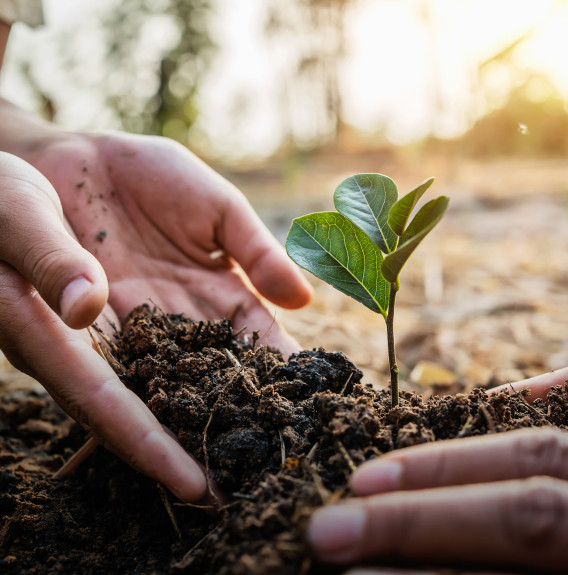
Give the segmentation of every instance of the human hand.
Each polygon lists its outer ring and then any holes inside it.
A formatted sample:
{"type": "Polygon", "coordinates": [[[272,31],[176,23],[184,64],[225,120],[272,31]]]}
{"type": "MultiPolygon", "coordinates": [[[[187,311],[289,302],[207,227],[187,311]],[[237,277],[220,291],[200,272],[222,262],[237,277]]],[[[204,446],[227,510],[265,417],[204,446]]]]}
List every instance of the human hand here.
{"type": "MultiPolygon", "coordinates": [[[[238,258],[260,290],[276,302],[292,307],[306,302],[311,292],[239,193],[185,150],[162,139],[121,136],[48,136],[26,155],[55,182],[77,236],[102,260],[108,271],[113,307],[105,307],[104,317],[116,321],[115,311],[124,316],[134,306],[150,298],[167,311],[182,311],[201,319],[222,316],[223,297],[236,325],[247,320],[256,328],[255,320],[273,323],[236,265],[229,258],[211,259],[208,250],[229,244],[225,252],[238,258]],[[194,177],[195,194],[187,194],[187,175],[194,177]],[[156,197],[157,183],[167,187],[156,197]],[[250,242],[246,247],[234,239],[250,242]],[[98,234],[104,230],[109,240],[98,234]]],[[[45,302],[73,328],[87,327],[101,311],[108,294],[107,279],[96,259],[82,249],[65,230],[58,196],[46,180],[31,167],[4,154],[0,171],[7,174],[0,203],[0,221],[4,223],[4,243],[0,242],[0,260],[10,265],[2,264],[0,296],[4,301],[0,315],[5,320],[0,345],[14,365],[38,379],[69,414],[92,430],[100,441],[135,467],[165,484],[182,500],[196,500],[202,496],[206,485],[200,469],[153,417],[138,398],[124,387],[110,368],[92,349],[86,333],[72,331],[43,303],[45,302]],[[36,287],[43,300],[37,297],[32,285],[36,287]]],[[[297,344],[273,325],[271,342],[292,351],[297,344]]]]}
{"type": "MultiPolygon", "coordinates": [[[[542,428],[429,444],[398,450],[362,465],[353,475],[351,485],[353,495],[361,497],[336,506],[325,507],[314,514],[309,529],[309,537],[316,556],[323,561],[347,565],[380,562],[384,564],[396,562],[429,564],[530,569],[549,572],[564,572],[566,556],[565,543],[568,531],[568,435],[562,431],[542,428]]],[[[348,575],[397,572],[387,569],[367,569],[350,570],[348,575]]]]}
{"type": "MultiPolygon", "coordinates": [[[[86,330],[70,329],[85,327],[97,318],[107,299],[108,287],[104,272],[96,259],[79,245],[66,229],[59,200],[55,190],[41,174],[23,161],[11,155],[0,153],[0,323],[0,347],[15,366],[40,381],[63,409],[78,421],[93,431],[98,440],[139,470],[163,483],[181,499],[196,500],[202,498],[206,487],[204,475],[198,465],[157,421],[139,398],[122,384],[108,364],[92,347],[86,330]]],[[[113,311],[107,306],[104,314],[112,320],[113,311]]]]}
{"type": "Polygon", "coordinates": [[[530,394],[526,398],[530,403],[538,398],[542,399],[546,399],[551,387],[558,385],[562,385],[568,382],[568,367],[538,375],[534,377],[512,383],[503,384],[488,391],[488,393],[497,393],[503,391],[520,391],[524,389],[530,389],[530,394]]]}
{"type": "Polygon", "coordinates": [[[298,344],[279,326],[260,300],[258,293],[279,306],[290,308],[300,307],[309,301],[311,290],[303,276],[261,222],[244,197],[237,189],[180,145],[163,138],[110,133],[93,135],[59,134],[33,149],[28,158],[54,185],[62,202],[64,212],[80,243],[98,258],[106,273],[110,288],[109,302],[119,317],[123,317],[135,306],[150,300],[166,312],[183,313],[194,319],[230,318],[236,329],[260,330],[263,340],[279,348],[286,354],[298,350],[298,344]]]}

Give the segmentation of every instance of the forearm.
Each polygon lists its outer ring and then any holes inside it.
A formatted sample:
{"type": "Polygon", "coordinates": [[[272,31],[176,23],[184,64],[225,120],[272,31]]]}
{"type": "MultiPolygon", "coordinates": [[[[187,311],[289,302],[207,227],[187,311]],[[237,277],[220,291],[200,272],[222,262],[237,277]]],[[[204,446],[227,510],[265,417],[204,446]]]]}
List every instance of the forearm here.
{"type": "Polygon", "coordinates": [[[10,25],[0,20],[0,71],[1,69],[3,60],[11,28],[10,25]]]}
{"type": "MultiPolygon", "coordinates": [[[[29,113],[22,110],[4,99],[0,98],[0,151],[5,151],[26,159],[37,149],[43,145],[46,139],[51,139],[57,135],[58,129],[54,126],[29,113]]],[[[6,22],[0,21],[0,72],[11,28],[6,22]]]]}
{"type": "Polygon", "coordinates": [[[29,159],[37,150],[42,148],[48,140],[51,141],[63,132],[54,125],[49,123],[34,115],[19,108],[7,100],[0,98],[0,151],[8,152],[25,159],[29,159]]]}

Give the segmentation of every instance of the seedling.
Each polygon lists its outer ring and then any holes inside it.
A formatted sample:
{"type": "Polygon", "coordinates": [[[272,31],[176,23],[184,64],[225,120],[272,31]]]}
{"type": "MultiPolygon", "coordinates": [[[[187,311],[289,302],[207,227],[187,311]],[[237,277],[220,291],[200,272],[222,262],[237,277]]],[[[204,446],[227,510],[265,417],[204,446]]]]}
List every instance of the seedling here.
{"type": "Polygon", "coordinates": [[[392,405],[398,405],[399,396],[398,369],[395,350],[394,327],[395,298],[400,286],[399,276],[402,268],[419,244],[441,219],[448,207],[449,197],[441,196],[424,204],[408,224],[410,216],[422,196],[435,180],[431,177],[400,199],[395,182],[385,175],[370,173],[351,176],[338,185],[334,194],[334,204],[337,212],[324,212],[309,214],[293,220],[286,242],[287,254],[300,266],[375,312],[381,314],[386,321],[392,405]]]}

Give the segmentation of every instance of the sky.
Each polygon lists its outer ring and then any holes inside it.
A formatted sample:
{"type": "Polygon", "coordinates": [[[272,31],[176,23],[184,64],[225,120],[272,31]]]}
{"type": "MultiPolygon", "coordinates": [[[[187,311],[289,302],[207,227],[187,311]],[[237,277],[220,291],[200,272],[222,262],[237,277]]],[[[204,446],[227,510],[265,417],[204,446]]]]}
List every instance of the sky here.
{"type": "MultiPolygon", "coordinates": [[[[483,112],[477,100],[479,64],[520,36],[534,29],[533,35],[515,52],[519,67],[547,73],[562,94],[568,94],[568,33],[568,3],[554,0],[360,0],[346,16],[347,53],[340,69],[344,119],[359,130],[372,133],[380,130],[393,142],[404,143],[433,132],[440,136],[455,136],[468,128],[474,116],[483,112]]],[[[219,49],[200,92],[200,116],[198,129],[217,152],[227,155],[261,155],[275,150],[280,143],[281,123],[278,93],[279,79],[287,67],[286,50],[278,52],[267,48],[264,38],[265,0],[216,0],[215,16],[210,29],[219,49]],[[236,111],[240,96],[246,94],[250,105],[236,111]]],[[[42,82],[57,90],[62,102],[60,122],[71,128],[109,128],[110,117],[102,111],[102,102],[94,87],[79,94],[58,84],[54,52],[56,39],[73,29],[82,29],[82,35],[74,56],[85,62],[85,73],[95,86],[97,77],[107,72],[100,69],[101,45],[90,14],[114,0],[45,0],[48,27],[34,33],[18,25],[11,39],[0,93],[24,107],[33,107],[34,103],[18,76],[16,63],[23,50],[34,55],[42,82]]],[[[166,26],[150,33],[150,44],[167,43],[169,33],[166,26]]],[[[486,78],[497,85],[506,81],[497,74],[486,78]]]]}

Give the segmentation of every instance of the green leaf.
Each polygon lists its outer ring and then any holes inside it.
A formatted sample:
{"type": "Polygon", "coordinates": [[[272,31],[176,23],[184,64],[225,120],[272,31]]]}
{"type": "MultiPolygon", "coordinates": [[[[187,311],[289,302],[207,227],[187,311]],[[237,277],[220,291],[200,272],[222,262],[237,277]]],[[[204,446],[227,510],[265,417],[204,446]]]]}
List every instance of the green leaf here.
{"type": "Polygon", "coordinates": [[[388,216],[388,225],[398,236],[402,236],[409,217],[412,211],[421,197],[432,184],[434,182],[434,178],[429,178],[396,202],[392,207],[388,216]]]}
{"type": "Polygon", "coordinates": [[[396,185],[392,179],[386,176],[379,174],[370,173],[351,176],[338,185],[334,194],[334,204],[336,209],[364,231],[379,248],[385,253],[389,253],[396,247],[397,237],[387,223],[389,212],[398,197],[398,191],[396,185]]]}
{"type": "Polygon", "coordinates": [[[386,317],[390,287],[380,273],[383,256],[380,250],[365,233],[344,216],[335,212],[312,213],[293,220],[286,242],[287,253],[297,264],[345,294],[355,299],[370,309],[386,317]]]}
{"type": "Polygon", "coordinates": [[[392,283],[398,283],[398,279],[401,269],[419,244],[441,219],[448,207],[449,203],[449,198],[445,196],[441,196],[425,204],[419,211],[401,236],[398,248],[393,252],[385,257],[381,267],[381,271],[385,279],[392,283]]]}

